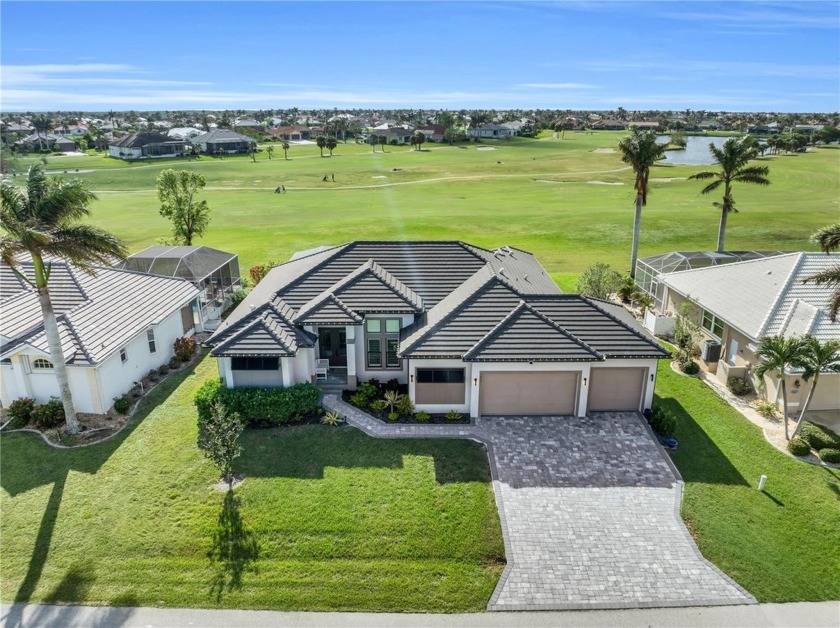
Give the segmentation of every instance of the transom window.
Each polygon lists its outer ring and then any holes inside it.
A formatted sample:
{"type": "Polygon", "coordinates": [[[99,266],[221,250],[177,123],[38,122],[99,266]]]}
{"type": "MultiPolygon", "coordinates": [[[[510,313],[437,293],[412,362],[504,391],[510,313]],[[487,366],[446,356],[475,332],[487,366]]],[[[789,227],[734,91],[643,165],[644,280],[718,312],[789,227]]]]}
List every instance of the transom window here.
{"type": "Polygon", "coordinates": [[[231,366],[232,370],[269,371],[275,371],[279,369],[279,357],[235,357],[231,359],[231,366]]]}
{"type": "Polygon", "coordinates": [[[401,323],[400,319],[366,319],[365,325],[366,337],[366,363],[368,369],[397,369],[401,367],[401,361],[398,356],[399,334],[401,323]]]}
{"type": "Polygon", "coordinates": [[[154,329],[147,329],[147,337],[149,349],[149,352],[152,354],[156,352],[156,346],[154,334],[154,329]]]}
{"type": "Polygon", "coordinates": [[[442,369],[418,368],[416,372],[417,383],[426,384],[463,384],[465,380],[465,369],[442,369]]]}
{"type": "Polygon", "coordinates": [[[719,339],[723,336],[723,322],[711,313],[704,310],[703,314],[701,327],[719,339]]]}
{"type": "Polygon", "coordinates": [[[38,358],[33,361],[32,365],[33,369],[38,370],[50,370],[54,368],[52,362],[46,359],[38,358]]]}

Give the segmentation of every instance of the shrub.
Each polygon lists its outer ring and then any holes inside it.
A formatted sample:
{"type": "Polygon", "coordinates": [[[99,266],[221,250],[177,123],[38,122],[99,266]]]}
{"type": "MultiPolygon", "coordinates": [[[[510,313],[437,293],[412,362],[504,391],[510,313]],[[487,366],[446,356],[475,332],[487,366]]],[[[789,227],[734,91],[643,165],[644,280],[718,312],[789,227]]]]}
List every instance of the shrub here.
{"type": "Polygon", "coordinates": [[[170,370],[170,367],[166,364],[164,364],[160,366],[158,370],[158,374],[162,377],[168,374],[170,370]]]}
{"type": "Polygon", "coordinates": [[[181,360],[176,356],[173,356],[170,360],[168,366],[169,364],[170,369],[175,369],[179,368],[181,364],[181,360]]]}
{"type": "Polygon", "coordinates": [[[395,378],[391,378],[393,379],[388,380],[385,386],[386,390],[398,391],[400,386],[399,380],[395,378]]]}
{"type": "Polygon", "coordinates": [[[820,460],[824,462],[836,464],[840,464],[840,449],[830,448],[824,448],[818,452],[818,456],[820,460]]]}
{"type": "Polygon", "coordinates": [[[393,413],[398,405],[401,401],[403,396],[397,392],[393,390],[389,390],[385,392],[385,393],[383,398],[389,410],[389,413],[393,413]]]}
{"type": "Polygon", "coordinates": [[[430,415],[428,412],[422,411],[418,411],[414,416],[415,420],[418,422],[428,422],[430,419],[430,415]]]}
{"type": "Polygon", "coordinates": [[[9,425],[9,429],[15,429],[24,427],[30,422],[35,405],[35,400],[31,398],[17,398],[11,403],[8,409],[8,415],[10,419],[9,425]]]}
{"type": "Polygon", "coordinates": [[[246,291],[242,289],[238,289],[231,295],[230,300],[231,301],[230,306],[231,309],[235,308],[245,299],[247,295],[246,291]]]}
{"type": "Polygon", "coordinates": [[[682,372],[688,375],[694,375],[698,373],[700,369],[699,365],[695,362],[689,358],[685,361],[679,363],[679,367],[682,372]]]}
{"type": "Polygon", "coordinates": [[[130,408],[132,402],[131,398],[127,395],[123,395],[116,398],[115,396],[113,406],[116,412],[122,415],[126,414],[130,408]]]}
{"type": "Polygon", "coordinates": [[[176,339],[173,345],[174,349],[175,355],[181,362],[187,362],[194,356],[197,350],[197,343],[195,339],[191,337],[181,337],[176,339]]]}
{"type": "Polygon", "coordinates": [[[382,399],[377,399],[370,403],[370,409],[376,413],[380,414],[384,411],[388,404],[382,399]]]}
{"type": "Polygon", "coordinates": [[[393,421],[394,422],[398,420],[400,416],[400,414],[392,411],[387,414],[387,417],[389,421],[393,421]]]}
{"type": "Polygon", "coordinates": [[[157,370],[153,370],[148,373],[146,377],[151,381],[156,382],[159,378],[157,370]]]}
{"type": "Polygon", "coordinates": [[[787,443],[787,448],[789,452],[795,456],[805,456],[809,454],[812,449],[806,441],[799,437],[795,437],[787,443]]]}
{"type": "Polygon", "coordinates": [[[807,442],[813,449],[820,451],[827,448],[836,449],[840,449],[840,437],[831,430],[823,426],[806,421],[802,425],[798,434],[800,438],[807,442]]]}
{"type": "Polygon", "coordinates": [[[677,418],[672,412],[660,406],[654,406],[652,410],[651,415],[648,421],[654,432],[663,436],[671,436],[677,428],[677,418]]]}
{"type": "Polygon", "coordinates": [[[368,397],[358,392],[357,392],[350,396],[349,400],[351,404],[361,409],[366,409],[370,406],[370,402],[368,397]]]}
{"type": "Polygon", "coordinates": [[[205,420],[210,416],[212,404],[219,401],[228,412],[238,414],[246,425],[257,427],[270,427],[298,423],[316,414],[319,407],[320,390],[315,384],[305,383],[285,388],[227,388],[218,380],[211,380],[202,385],[196,393],[194,400],[199,416],[199,421],[205,420]]]}
{"type": "Polygon", "coordinates": [[[617,291],[617,294],[623,303],[629,303],[632,295],[636,290],[635,280],[629,276],[623,276],[620,286],[617,291]]]}
{"type": "Polygon", "coordinates": [[[454,409],[449,411],[445,414],[445,418],[448,420],[453,421],[457,421],[461,419],[462,418],[462,414],[454,409]]]}
{"type": "Polygon", "coordinates": [[[752,392],[752,388],[749,382],[739,377],[729,377],[727,381],[727,388],[734,394],[738,396],[743,396],[752,392]]]}
{"type": "Polygon", "coordinates": [[[583,295],[590,296],[601,299],[608,299],[610,295],[620,289],[623,281],[622,276],[609,265],[603,262],[598,262],[586,269],[582,274],[577,285],[577,292],[583,295]]]}
{"type": "Polygon", "coordinates": [[[414,412],[414,404],[408,395],[402,395],[399,399],[396,404],[396,411],[403,415],[408,416],[412,415],[414,412]]]}
{"type": "Polygon", "coordinates": [[[320,423],[333,426],[337,426],[341,423],[342,419],[338,412],[327,412],[322,418],[321,416],[320,423]]]}
{"type": "Polygon", "coordinates": [[[755,410],[762,416],[766,418],[771,419],[778,417],[778,412],[776,404],[768,401],[761,400],[754,403],[755,410]]]}
{"type": "Polygon", "coordinates": [[[33,409],[31,415],[31,422],[39,429],[44,430],[56,427],[65,421],[64,409],[60,399],[53,397],[48,402],[33,409]]]}

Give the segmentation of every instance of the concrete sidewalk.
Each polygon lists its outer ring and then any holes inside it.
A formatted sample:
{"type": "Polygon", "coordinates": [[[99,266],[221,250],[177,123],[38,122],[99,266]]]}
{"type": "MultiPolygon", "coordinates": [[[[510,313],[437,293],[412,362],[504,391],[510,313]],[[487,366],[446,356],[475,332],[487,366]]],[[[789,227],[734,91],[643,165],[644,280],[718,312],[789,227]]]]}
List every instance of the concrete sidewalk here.
{"type": "Polygon", "coordinates": [[[574,627],[647,628],[651,626],[690,628],[785,628],[789,627],[836,628],[840,625],[840,602],[765,604],[761,605],[617,610],[528,612],[445,615],[421,614],[325,613],[191,609],[87,607],[35,605],[0,605],[0,627],[5,628],[173,628],[179,627],[202,628],[255,628],[272,627],[317,628],[390,628],[396,627],[427,628],[555,628],[574,627]]]}

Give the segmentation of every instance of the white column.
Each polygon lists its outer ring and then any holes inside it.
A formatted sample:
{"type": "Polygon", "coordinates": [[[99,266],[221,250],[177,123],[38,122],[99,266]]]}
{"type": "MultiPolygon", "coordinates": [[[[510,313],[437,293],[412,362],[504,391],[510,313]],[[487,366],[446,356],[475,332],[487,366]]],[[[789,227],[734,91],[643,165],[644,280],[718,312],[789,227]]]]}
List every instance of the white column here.
{"type": "Polygon", "coordinates": [[[280,359],[281,369],[282,373],[282,383],[283,387],[289,387],[293,385],[293,365],[292,358],[285,357],[280,359]]]}
{"type": "Polygon", "coordinates": [[[357,374],[356,361],[356,326],[345,326],[346,336],[347,364],[347,370],[348,386],[354,389],[357,374]]]}
{"type": "Polygon", "coordinates": [[[588,396],[591,383],[591,363],[582,363],[581,368],[581,372],[579,386],[579,392],[577,416],[582,417],[586,415],[588,407],[588,396]]]}
{"type": "Polygon", "coordinates": [[[479,399],[481,374],[481,370],[478,363],[474,363],[471,369],[467,369],[465,375],[468,375],[465,382],[469,391],[470,415],[473,419],[479,416],[479,399]]]}
{"type": "Polygon", "coordinates": [[[220,377],[225,381],[226,388],[234,388],[234,383],[231,365],[231,358],[227,357],[221,357],[217,359],[220,377]]]}

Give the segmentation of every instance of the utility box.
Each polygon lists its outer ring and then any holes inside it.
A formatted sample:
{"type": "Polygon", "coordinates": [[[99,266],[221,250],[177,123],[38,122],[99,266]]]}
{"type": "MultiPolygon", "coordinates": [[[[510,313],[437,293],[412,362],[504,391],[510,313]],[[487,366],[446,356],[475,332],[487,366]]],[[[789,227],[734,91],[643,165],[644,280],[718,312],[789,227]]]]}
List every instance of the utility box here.
{"type": "Polygon", "coordinates": [[[702,360],[707,363],[715,363],[719,361],[721,350],[721,343],[715,340],[708,340],[704,341],[701,356],[702,360]]]}

